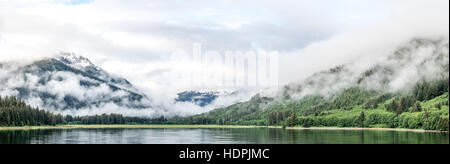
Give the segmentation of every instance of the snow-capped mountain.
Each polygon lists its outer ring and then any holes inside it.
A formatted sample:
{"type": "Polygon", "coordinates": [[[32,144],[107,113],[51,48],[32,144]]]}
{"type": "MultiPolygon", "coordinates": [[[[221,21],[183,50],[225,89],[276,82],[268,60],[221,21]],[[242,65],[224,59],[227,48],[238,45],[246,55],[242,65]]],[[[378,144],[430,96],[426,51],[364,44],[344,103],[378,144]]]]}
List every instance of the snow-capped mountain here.
{"type": "Polygon", "coordinates": [[[62,55],[57,56],[56,59],[63,63],[75,68],[86,71],[93,71],[98,73],[103,71],[100,68],[95,65],[88,59],[84,57],[73,53],[68,53],[64,52],[60,54],[62,55]]]}
{"type": "Polygon", "coordinates": [[[56,57],[43,59],[29,64],[23,65],[16,63],[6,63],[0,64],[1,71],[0,72],[0,95],[18,96],[20,98],[35,106],[51,110],[67,110],[94,109],[107,107],[124,108],[136,108],[134,109],[148,108],[151,100],[146,96],[138,91],[128,80],[110,74],[94,64],[88,59],[82,56],[71,53],[62,53],[56,57]]]}
{"type": "Polygon", "coordinates": [[[69,53],[63,52],[61,54],[53,58],[75,69],[77,69],[90,74],[99,76],[106,75],[107,75],[106,71],[103,70],[99,67],[95,65],[88,59],[82,56],[73,53],[69,53]]]}
{"type": "Polygon", "coordinates": [[[138,91],[133,87],[129,81],[123,78],[113,76],[108,73],[101,68],[92,63],[89,59],[80,55],[73,53],[62,52],[61,54],[54,58],[61,62],[73,68],[80,70],[89,74],[97,76],[102,79],[109,82],[126,89],[132,90],[136,92],[138,91]]]}

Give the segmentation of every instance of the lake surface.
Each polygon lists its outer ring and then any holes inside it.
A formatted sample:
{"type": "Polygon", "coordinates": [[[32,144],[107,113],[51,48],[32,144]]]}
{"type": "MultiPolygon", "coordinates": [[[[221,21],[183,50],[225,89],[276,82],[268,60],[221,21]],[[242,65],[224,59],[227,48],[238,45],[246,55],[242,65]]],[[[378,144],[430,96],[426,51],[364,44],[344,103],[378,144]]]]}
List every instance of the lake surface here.
{"type": "Polygon", "coordinates": [[[449,133],[427,133],[405,132],[383,131],[357,130],[291,130],[258,128],[252,128],[248,129],[72,129],[48,130],[0,131],[0,144],[449,144],[449,133]]]}

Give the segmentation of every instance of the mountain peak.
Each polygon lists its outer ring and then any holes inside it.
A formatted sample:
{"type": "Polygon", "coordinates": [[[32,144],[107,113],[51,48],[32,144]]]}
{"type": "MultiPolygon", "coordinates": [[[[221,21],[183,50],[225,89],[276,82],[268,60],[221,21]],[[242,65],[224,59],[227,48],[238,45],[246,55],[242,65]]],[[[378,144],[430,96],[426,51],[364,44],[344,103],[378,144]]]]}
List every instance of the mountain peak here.
{"type": "Polygon", "coordinates": [[[87,58],[85,57],[74,53],[62,52],[61,54],[53,59],[55,59],[71,67],[91,73],[97,73],[103,72],[101,68],[100,68],[94,64],[87,58]]]}
{"type": "Polygon", "coordinates": [[[89,66],[94,65],[90,60],[85,57],[81,56],[82,55],[78,55],[74,53],[72,53],[62,52],[60,55],[55,58],[56,59],[66,64],[77,65],[84,67],[85,67],[89,66]]]}

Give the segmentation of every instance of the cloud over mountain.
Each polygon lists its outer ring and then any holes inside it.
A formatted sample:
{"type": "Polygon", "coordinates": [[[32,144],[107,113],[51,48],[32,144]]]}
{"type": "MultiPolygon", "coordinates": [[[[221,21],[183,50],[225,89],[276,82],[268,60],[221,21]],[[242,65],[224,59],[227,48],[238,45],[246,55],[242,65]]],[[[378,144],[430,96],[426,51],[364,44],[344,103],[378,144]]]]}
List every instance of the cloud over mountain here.
{"type": "MultiPolygon", "coordinates": [[[[43,0],[34,1],[24,0],[0,0],[0,62],[4,63],[0,75],[4,77],[20,67],[44,60],[61,51],[85,55],[105,71],[128,80],[117,83],[96,73],[96,69],[88,70],[91,74],[107,83],[114,83],[114,86],[151,97],[155,108],[171,108],[170,112],[161,109],[160,113],[170,113],[197,114],[206,110],[192,104],[172,104],[180,92],[197,89],[167,84],[168,75],[174,72],[181,73],[196,65],[198,61],[190,62],[180,61],[169,56],[180,51],[191,55],[193,43],[202,43],[205,51],[210,50],[218,51],[222,53],[226,51],[269,50],[279,51],[280,57],[280,86],[305,80],[315,73],[344,64],[355,63],[344,69],[351,71],[346,83],[354,83],[356,77],[376,64],[383,62],[402,45],[406,45],[415,38],[436,41],[443,46],[448,42],[449,14],[449,1],[441,0],[355,0],[282,1],[260,0],[237,1],[229,0],[208,1],[200,0],[183,1],[171,0],[132,0],[128,1],[116,0],[75,1],[43,0]],[[126,81],[133,84],[133,89],[128,86],[126,81]]],[[[108,100],[128,94],[113,89],[108,85],[94,85],[88,90],[84,87],[68,89],[68,86],[93,82],[91,77],[76,73],[60,72],[51,76],[44,74],[48,81],[47,86],[39,83],[43,77],[20,72],[17,76],[10,76],[4,84],[11,88],[27,86],[37,90],[49,90],[59,102],[68,94],[78,99],[87,99],[104,95],[111,95],[108,100]]],[[[253,90],[232,98],[219,98],[207,110],[225,105],[238,101],[247,100],[259,90],[253,90]]],[[[408,67],[402,67],[397,74],[406,75],[391,83],[391,88],[400,88],[409,81],[400,81],[405,78],[416,80],[408,67]]],[[[433,46],[416,51],[414,55],[419,59],[433,49],[433,46]]],[[[2,94],[25,94],[25,91],[2,88],[2,94]]],[[[120,106],[115,105],[129,102],[116,102],[106,108],[119,110],[120,106]]],[[[51,103],[33,99],[34,104],[51,103]]],[[[395,62],[388,62],[389,67],[396,66],[395,62]]],[[[131,110],[134,116],[140,114],[131,110]]],[[[430,72],[432,67],[425,66],[430,72]]],[[[99,109],[94,112],[106,112],[99,109]]],[[[147,115],[153,114],[148,109],[147,115]]],[[[243,88],[233,88],[238,91],[243,88]]]]}
{"type": "Polygon", "coordinates": [[[150,108],[151,99],[144,94],[140,93],[132,84],[125,79],[111,75],[102,69],[94,65],[89,59],[70,53],[62,53],[61,55],[53,58],[48,58],[33,62],[34,63],[24,65],[13,62],[0,63],[1,72],[0,77],[0,95],[9,96],[18,96],[31,104],[48,110],[60,112],[63,111],[79,111],[103,108],[114,106],[133,109],[141,109],[150,108]]]}

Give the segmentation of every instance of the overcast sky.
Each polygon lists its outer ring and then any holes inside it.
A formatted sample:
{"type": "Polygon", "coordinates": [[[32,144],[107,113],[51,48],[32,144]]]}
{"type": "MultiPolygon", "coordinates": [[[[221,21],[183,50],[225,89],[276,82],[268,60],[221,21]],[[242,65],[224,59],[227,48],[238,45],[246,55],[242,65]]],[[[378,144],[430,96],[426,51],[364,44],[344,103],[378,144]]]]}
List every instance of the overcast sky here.
{"type": "Polygon", "coordinates": [[[382,1],[339,0],[339,2],[334,0],[302,1],[294,0],[275,1],[265,0],[192,0],[186,1],[170,0],[5,0],[0,0],[3,43],[10,44],[7,48],[13,49],[18,48],[21,53],[26,48],[34,51],[39,48],[49,51],[65,50],[77,52],[89,57],[98,58],[102,55],[110,59],[114,58],[141,61],[153,60],[179,49],[191,49],[193,41],[205,44],[205,48],[216,50],[246,50],[250,49],[285,50],[300,49],[314,41],[325,39],[337,33],[350,28],[365,26],[389,16],[393,6],[382,1]]]}
{"type": "MultiPolygon", "coordinates": [[[[202,43],[205,50],[232,51],[264,50],[280,52],[280,82],[284,84],[301,79],[313,72],[340,64],[364,51],[373,50],[367,47],[400,42],[417,37],[448,37],[449,0],[0,0],[0,60],[30,60],[55,54],[61,51],[72,52],[85,56],[108,71],[127,78],[138,86],[157,93],[164,86],[167,77],[163,74],[180,65],[171,65],[166,57],[176,51],[192,52],[192,43],[202,43]]],[[[159,92],[167,91],[163,89],[159,92]]]]}

